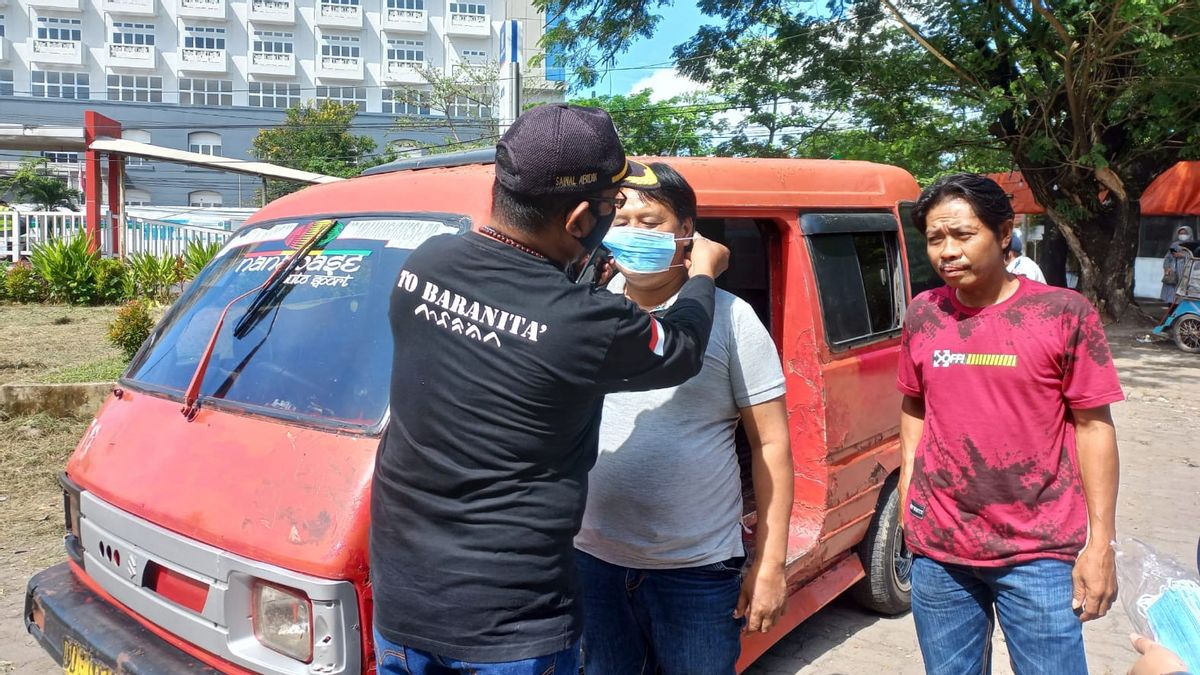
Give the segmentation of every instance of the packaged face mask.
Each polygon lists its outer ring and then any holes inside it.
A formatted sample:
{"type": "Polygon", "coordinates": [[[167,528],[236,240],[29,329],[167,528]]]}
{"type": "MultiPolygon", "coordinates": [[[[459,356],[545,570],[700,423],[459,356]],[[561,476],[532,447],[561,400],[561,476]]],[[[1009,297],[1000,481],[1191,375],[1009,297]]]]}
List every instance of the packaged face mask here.
{"type": "Polygon", "coordinates": [[[1169,584],[1157,598],[1145,597],[1140,600],[1138,608],[1143,610],[1156,640],[1179,656],[1193,673],[1200,672],[1200,585],[1188,580],[1178,580],[1169,584]]]}
{"type": "Polygon", "coordinates": [[[618,227],[610,230],[603,240],[604,245],[611,253],[616,263],[626,271],[644,274],[661,272],[671,268],[676,251],[676,241],[688,240],[692,238],[676,238],[670,233],[630,227],[618,227]]]}

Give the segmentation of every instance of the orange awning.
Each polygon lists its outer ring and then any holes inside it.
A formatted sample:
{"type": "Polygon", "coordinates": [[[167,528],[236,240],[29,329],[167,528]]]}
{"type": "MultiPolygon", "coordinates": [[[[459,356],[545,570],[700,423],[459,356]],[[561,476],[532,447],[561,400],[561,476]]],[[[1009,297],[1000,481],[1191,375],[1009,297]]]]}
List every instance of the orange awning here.
{"type": "MultiPolygon", "coordinates": [[[[1143,194],[1141,202],[1141,214],[1151,216],[1200,215],[1200,160],[1178,163],[1155,179],[1143,194]]],[[[1009,194],[1015,214],[1044,214],[1044,208],[1038,204],[1020,172],[1013,171],[986,175],[995,181],[1009,194]]]]}
{"type": "Polygon", "coordinates": [[[1023,214],[1032,215],[1044,213],[1044,208],[1038,204],[1020,172],[1013,171],[1003,173],[987,174],[987,177],[997,182],[1009,196],[1015,214],[1019,215],[1023,214]]]}

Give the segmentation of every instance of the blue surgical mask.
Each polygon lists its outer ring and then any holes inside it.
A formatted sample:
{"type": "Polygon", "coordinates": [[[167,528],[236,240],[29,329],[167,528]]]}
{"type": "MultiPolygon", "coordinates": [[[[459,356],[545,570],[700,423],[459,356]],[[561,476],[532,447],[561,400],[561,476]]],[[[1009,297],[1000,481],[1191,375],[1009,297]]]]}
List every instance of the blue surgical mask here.
{"type": "Polygon", "coordinates": [[[1162,594],[1144,609],[1156,641],[1177,654],[1187,666],[1190,672],[1200,673],[1200,586],[1191,581],[1182,580],[1173,582],[1165,588],[1162,594]]]}
{"type": "Polygon", "coordinates": [[[672,267],[671,263],[676,253],[676,241],[692,238],[676,238],[671,233],[630,227],[618,227],[609,231],[603,242],[606,248],[611,252],[616,263],[625,270],[636,273],[647,274],[662,272],[672,267]]]}

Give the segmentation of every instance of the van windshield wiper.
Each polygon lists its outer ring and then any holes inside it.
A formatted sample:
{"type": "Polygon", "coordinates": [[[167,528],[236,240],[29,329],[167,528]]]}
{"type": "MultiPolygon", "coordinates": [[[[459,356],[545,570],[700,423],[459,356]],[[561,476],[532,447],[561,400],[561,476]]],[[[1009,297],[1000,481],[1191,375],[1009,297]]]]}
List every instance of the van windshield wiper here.
{"type": "Polygon", "coordinates": [[[250,331],[266,313],[267,303],[278,297],[282,283],[294,269],[337,224],[336,220],[330,219],[317,222],[293,252],[275,268],[263,283],[231,300],[223,309],[185,393],[182,414],[191,421],[199,410],[200,389],[219,335],[228,313],[233,306],[245,298],[254,295],[250,305],[240,318],[234,329],[234,336],[240,338],[250,331]]]}

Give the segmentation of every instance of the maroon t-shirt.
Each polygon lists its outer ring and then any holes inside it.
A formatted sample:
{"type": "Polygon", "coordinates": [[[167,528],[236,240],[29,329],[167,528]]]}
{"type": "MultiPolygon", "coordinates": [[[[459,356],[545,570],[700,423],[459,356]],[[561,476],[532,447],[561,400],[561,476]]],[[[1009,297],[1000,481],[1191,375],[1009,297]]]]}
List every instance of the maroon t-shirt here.
{"type": "Polygon", "coordinates": [[[1069,409],[1094,408],[1124,399],[1102,326],[1095,309],[1080,294],[1018,277],[1020,286],[1015,295],[996,305],[978,309],[963,306],[947,286],[917,296],[906,313],[897,383],[903,394],[924,399],[926,412],[923,435],[917,449],[905,517],[906,539],[912,551],[942,562],[980,566],[1000,566],[1047,558],[1073,561],[1087,539],[1087,510],[1077,462],[1075,432],[1069,409]]]}

